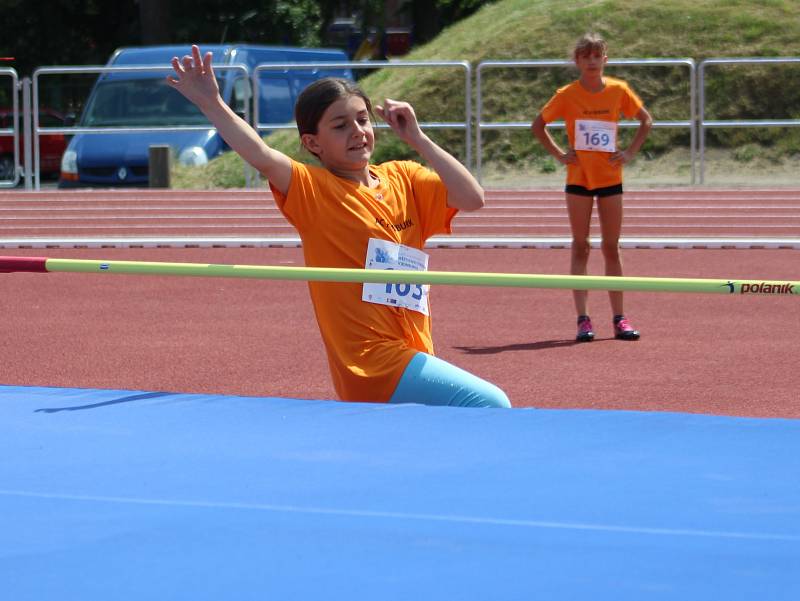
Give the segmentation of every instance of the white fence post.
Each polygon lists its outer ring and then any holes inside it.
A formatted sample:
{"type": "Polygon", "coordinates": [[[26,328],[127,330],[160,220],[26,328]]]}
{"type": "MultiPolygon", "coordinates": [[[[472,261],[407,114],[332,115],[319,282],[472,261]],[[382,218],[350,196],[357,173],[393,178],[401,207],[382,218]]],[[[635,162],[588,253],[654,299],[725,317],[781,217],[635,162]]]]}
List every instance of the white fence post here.
{"type": "Polygon", "coordinates": [[[707,66],[722,65],[773,64],[800,64],[800,57],[775,57],[773,58],[738,58],[708,59],[701,62],[698,69],[700,115],[699,119],[700,137],[699,147],[700,177],[700,184],[704,183],[705,175],[705,128],[752,127],[793,127],[800,126],[800,119],[781,120],[777,119],[753,120],[705,120],[705,70],[707,66]]]}
{"type": "Polygon", "coordinates": [[[6,76],[10,77],[11,81],[12,111],[12,119],[11,128],[0,129],[0,135],[9,136],[13,137],[13,149],[12,153],[13,175],[10,179],[4,180],[0,180],[0,187],[15,187],[19,180],[19,138],[20,134],[18,126],[19,106],[19,87],[18,76],[16,70],[12,68],[0,68],[0,77],[6,76]]]}

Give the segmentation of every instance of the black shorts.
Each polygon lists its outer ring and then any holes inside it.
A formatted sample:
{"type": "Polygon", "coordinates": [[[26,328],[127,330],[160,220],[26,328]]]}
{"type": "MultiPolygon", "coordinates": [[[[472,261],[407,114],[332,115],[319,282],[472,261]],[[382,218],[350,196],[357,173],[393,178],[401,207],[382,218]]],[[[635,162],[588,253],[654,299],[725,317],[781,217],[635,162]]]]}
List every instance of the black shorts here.
{"type": "Polygon", "coordinates": [[[576,185],[566,185],[565,190],[566,193],[594,198],[594,197],[601,198],[610,196],[623,194],[623,188],[622,184],[617,184],[617,185],[593,189],[588,189],[582,186],[576,185]]]}

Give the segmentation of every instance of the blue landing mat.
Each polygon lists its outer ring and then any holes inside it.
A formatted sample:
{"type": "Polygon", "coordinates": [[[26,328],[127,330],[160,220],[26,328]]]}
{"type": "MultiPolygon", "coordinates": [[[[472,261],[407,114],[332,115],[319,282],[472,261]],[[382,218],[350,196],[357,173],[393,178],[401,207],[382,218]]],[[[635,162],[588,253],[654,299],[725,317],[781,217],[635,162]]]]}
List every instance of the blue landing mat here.
{"type": "Polygon", "coordinates": [[[752,419],[683,414],[519,409],[510,411],[357,404],[286,399],[145,392],[0,386],[0,591],[7,600],[310,600],[514,599],[625,600],[797,600],[800,593],[800,420],[752,419]]]}

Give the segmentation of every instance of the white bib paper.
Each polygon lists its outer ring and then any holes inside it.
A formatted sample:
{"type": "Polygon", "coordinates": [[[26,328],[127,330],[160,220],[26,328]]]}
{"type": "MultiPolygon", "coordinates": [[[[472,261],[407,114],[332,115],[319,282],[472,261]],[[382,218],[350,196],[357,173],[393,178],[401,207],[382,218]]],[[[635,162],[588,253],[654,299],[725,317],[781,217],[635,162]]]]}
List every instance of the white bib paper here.
{"type": "MultiPolygon", "coordinates": [[[[429,315],[428,295],[429,291],[429,285],[396,283],[364,283],[362,290],[362,301],[396,307],[401,307],[419,312],[425,315],[429,315]]],[[[426,271],[429,258],[427,254],[417,249],[385,240],[370,238],[366,255],[365,269],[384,269],[422,271],[426,271]]]]}
{"type": "Polygon", "coordinates": [[[606,152],[616,152],[617,123],[608,121],[590,120],[576,120],[575,125],[575,134],[574,138],[575,150],[606,152]]]}

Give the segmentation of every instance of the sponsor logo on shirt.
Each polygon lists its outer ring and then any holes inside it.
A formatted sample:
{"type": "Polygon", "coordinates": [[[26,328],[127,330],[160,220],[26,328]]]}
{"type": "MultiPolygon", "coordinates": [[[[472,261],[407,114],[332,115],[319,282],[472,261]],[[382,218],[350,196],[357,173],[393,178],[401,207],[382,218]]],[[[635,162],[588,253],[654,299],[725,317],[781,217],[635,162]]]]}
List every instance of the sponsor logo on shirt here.
{"type": "Polygon", "coordinates": [[[401,223],[392,224],[388,222],[384,219],[379,217],[380,218],[376,218],[376,223],[383,228],[388,229],[395,231],[402,231],[407,229],[415,225],[412,219],[408,219],[401,223]]]}

